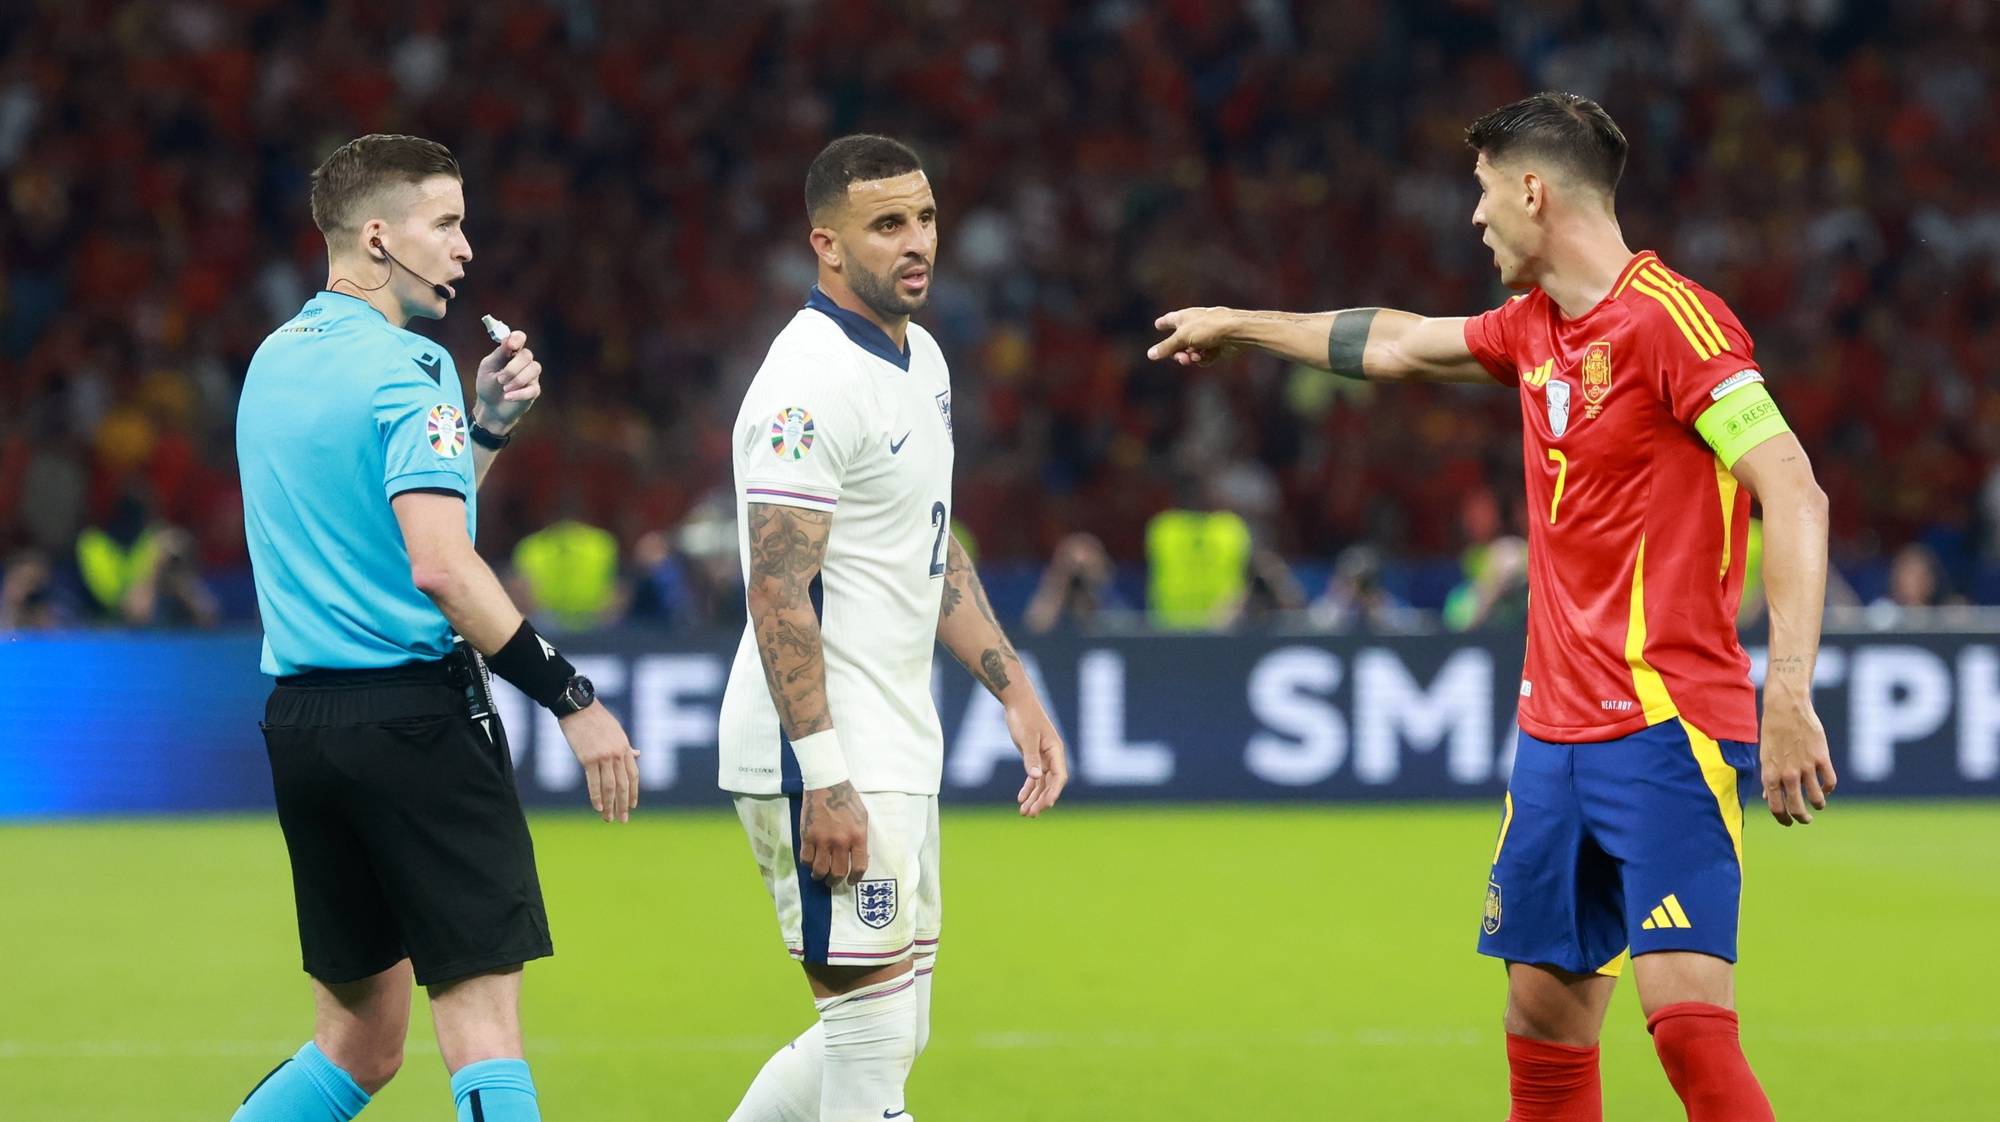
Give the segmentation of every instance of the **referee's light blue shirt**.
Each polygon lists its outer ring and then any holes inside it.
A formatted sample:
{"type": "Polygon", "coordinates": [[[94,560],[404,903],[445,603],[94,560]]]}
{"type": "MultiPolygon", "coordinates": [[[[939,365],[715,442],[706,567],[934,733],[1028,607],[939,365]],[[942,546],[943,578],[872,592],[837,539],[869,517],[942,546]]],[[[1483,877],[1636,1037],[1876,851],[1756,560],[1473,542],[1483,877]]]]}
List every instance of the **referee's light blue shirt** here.
{"type": "Polygon", "coordinates": [[[389,499],[413,489],[448,491],[465,498],[468,535],[476,529],[476,498],[467,412],[455,365],[441,345],[392,325],[366,301],[324,290],[263,342],[250,363],[239,405],[236,438],[247,538],[265,637],[261,662],[264,673],[284,676],[308,670],[383,668],[444,657],[451,649],[452,629],[438,608],[412,582],[409,557],[389,499]]]}

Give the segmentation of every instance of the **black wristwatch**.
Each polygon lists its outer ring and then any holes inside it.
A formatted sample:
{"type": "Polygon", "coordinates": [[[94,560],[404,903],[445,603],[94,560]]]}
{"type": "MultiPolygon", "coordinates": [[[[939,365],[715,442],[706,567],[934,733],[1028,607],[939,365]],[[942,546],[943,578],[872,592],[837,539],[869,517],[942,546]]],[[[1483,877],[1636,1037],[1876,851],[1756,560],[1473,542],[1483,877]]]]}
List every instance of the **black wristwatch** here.
{"type": "Polygon", "coordinates": [[[595,699],[594,687],[590,679],[578,673],[569,679],[551,710],[558,718],[566,717],[591,705],[595,699]]]}
{"type": "Polygon", "coordinates": [[[504,449],[511,441],[512,433],[502,434],[493,432],[476,421],[470,425],[470,437],[474,443],[493,451],[504,449]]]}

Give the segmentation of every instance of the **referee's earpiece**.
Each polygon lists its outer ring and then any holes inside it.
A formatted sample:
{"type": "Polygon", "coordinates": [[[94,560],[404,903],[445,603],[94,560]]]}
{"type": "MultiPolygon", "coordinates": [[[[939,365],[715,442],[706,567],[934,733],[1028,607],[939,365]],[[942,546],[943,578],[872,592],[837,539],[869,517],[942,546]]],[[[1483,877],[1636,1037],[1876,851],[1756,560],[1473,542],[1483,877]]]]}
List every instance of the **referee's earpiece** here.
{"type": "Polygon", "coordinates": [[[415,272],[395,258],[383,244],[379,236],[371,236],[369,244],[374,249],[379,252],[380,256],[394,267],[400,267],[417,279],[430,286],[435,294],[440,298],[448,301],[455,296],[455,292],[446,285],[434,282],[415,272]]]}

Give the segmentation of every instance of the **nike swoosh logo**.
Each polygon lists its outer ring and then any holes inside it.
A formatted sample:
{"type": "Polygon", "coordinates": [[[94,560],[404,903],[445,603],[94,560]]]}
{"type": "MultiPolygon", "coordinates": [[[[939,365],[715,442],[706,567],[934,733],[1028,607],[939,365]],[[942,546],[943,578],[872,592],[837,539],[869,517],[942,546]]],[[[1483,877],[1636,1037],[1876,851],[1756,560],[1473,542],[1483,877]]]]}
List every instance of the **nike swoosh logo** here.
{"type": "MultiPolygon", "coordinates": [[[[891,443],[890,448],[892,455],[899,453],[900,449],[907,441],[913,430],[908,430],[904,435],[904,437],[891,443]]],[[[890,1116],[885,1115],[885,1117],[894,1117],[890,1116]]]]}
{"type": "Polygon", "coordinates": [[[893,1112],[889,1112],[885,1111],[883,1115],[883,1119],[892,1119],[905,1117],[907,1112],[901,1108],[893,1112]]]}
{"type": "Polygon", "coordinates": [[[441,384],[441,359],[433,355],[425,355],[412,359],[426,375],[436,384],[441,384]]]}

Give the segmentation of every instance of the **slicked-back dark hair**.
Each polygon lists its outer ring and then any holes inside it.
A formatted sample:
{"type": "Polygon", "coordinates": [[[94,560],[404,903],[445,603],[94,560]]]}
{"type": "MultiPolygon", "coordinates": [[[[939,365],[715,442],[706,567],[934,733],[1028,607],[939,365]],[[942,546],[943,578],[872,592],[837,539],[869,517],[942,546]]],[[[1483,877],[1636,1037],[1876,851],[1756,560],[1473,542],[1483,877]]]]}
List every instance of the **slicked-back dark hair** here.
{"type": "Polygon", "coordinates": [[[447,147],[434,141],[408,135],[372,134],[349,141],[330,155],[311,176],[311,212],[316,225],[327,236],[354,229],[365,216],[357,213],[359,204],[384,187],[418,184],[436,174],[463,180],[459,164],[447,147]]]}
{"type": "Polygon", "coordinates": [[[1485,154],[1489,162],[1497,162],[1509,156],[1527,154],[1551,160],[1611,196],[1621,179],[1628,151],[1627,139],[1608,113],[1592,99],[1568,92],[1545,91],[1493,110],[1472,123],[1466,131],[1467,146],[1485,154]]]}
{"type": "Polygon", "coordinates": [[[813,161],[806,176],[805,199],[809,220],[817,224],[830,207],[845,202],[850,184],[890,178],[921,170],[922,165],[915,152],[899,141],[875,134],[855,134],[836,139],[825,147],[813,161]]]}

